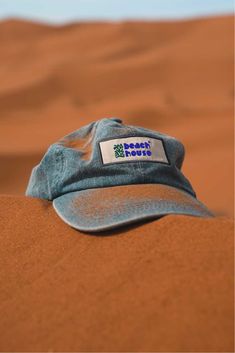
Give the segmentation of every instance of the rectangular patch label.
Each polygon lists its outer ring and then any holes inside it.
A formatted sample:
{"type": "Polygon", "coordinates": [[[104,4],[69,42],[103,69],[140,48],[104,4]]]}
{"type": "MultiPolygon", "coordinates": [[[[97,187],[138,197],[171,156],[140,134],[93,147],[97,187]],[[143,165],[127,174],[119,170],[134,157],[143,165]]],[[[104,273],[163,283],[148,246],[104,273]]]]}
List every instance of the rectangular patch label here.
{"type": "Polygon", "coordinates": [[[125,138],[115,139],[99,142],[102,156],[103,164],[118,163],[133,161],[142,161],[159,162],[169,164],[165,151],[163,143],[160,139],[151,138],[147,137],[129,137],[125,138]]]}

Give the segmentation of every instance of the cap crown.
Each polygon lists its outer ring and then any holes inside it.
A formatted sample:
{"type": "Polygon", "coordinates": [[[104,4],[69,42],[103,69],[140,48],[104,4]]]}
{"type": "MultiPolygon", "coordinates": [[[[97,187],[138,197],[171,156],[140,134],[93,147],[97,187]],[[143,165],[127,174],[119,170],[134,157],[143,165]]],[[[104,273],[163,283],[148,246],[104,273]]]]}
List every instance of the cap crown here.
{"type": "Polygon", "coordinates": [[[26,192],[27,196],[36,197],[51,200],[70,192],[96,188],[101,188],[120,185],[137,184],[166,184],[184,190],[192,195],[196,196],[190,183],[181,172],[182,165],[184,158],[184,148],[181,142],[172,137],[140,127],[123,125],[121,119],[113,118],[105,118],[85,126],[66,136],[57,142],[50,146],[40,163],[33,168],[26,192]]]}

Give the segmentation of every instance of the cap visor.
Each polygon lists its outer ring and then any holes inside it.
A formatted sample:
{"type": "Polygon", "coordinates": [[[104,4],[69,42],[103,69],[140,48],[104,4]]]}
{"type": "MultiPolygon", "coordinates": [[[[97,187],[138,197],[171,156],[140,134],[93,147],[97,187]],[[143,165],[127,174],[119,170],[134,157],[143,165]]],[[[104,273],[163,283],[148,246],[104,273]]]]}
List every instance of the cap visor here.
{"type": "Polygon", "coordinates": [[[144,220],[157,218],[164,215],[173,214],[181,214],[202,217],[211,217],[213,216],[207,208],[199,201],[188,193],[170,186],[159,184],[139,184],[137,185],[129,185],[91,189],[69,193],[61,196],[53,200],[54,209],[63,221],[74,228],[84,232],[98,232],[112,229],[144,220]]]}

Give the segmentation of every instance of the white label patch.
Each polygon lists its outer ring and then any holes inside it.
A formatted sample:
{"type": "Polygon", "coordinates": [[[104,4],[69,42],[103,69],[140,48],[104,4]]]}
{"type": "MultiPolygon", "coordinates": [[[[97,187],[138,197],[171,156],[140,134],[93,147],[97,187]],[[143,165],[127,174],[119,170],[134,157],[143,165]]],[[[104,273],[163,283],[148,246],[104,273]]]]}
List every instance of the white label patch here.
{"type": "Polygon", "coordinates": [[[169,164],[162,141],[158,139],[146,137],[127,137],[129,138],[112,139],[114,140],[103,141],[99,143],[102,156],[103,164],[116,163],[120,163],[132,161],[152,161],[164,163],[169,164]]]}

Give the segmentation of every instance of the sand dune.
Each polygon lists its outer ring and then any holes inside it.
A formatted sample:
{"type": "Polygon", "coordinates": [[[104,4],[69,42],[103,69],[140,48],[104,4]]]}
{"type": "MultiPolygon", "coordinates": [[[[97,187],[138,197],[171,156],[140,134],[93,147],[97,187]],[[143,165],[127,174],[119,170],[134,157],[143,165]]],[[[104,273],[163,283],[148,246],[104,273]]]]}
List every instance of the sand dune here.
{"type": "Polygon", "coordinates": [[[39,160],[49,145],[61,137],[87,123],[103,117],[119,116],[127,123],[142,125],[170,134],[182,140],[186,147],[185,173],[192,182],[201,200],[216,213],[233,216],[233,136],[232,132],[233,116],[233,17],[223,17],[176,22],[166,22],[82,23],[56,27],[13,20],[0,23],[1,50],[0,55],[1,66],[0,71],[1,82],[0,93],[0,156],[4,170],[0,187],[0,193],[23,194],[30,171],[36,161],[31,154],[37,155],[39,160]],[[22,163],[15,163],[16,158],[25,161],[28,155],[27,167],[22,163]]]}
{"type": "Polygon", "coordinates": [[[0,351],[125,351],[168,351],[180,352],[199,351],[204,352],[233,351],[233,222],[225,218],[205,219],[182,216],[168,216],[156,221],[107,233],[106,236],[93,236],[76,231],[69,227],[58,218],[49,202],[24,197],[2,196],[0,214],[1,239],[0,256],[0,311],[1,315],[0,326],[1,336],[0,351]]]}

